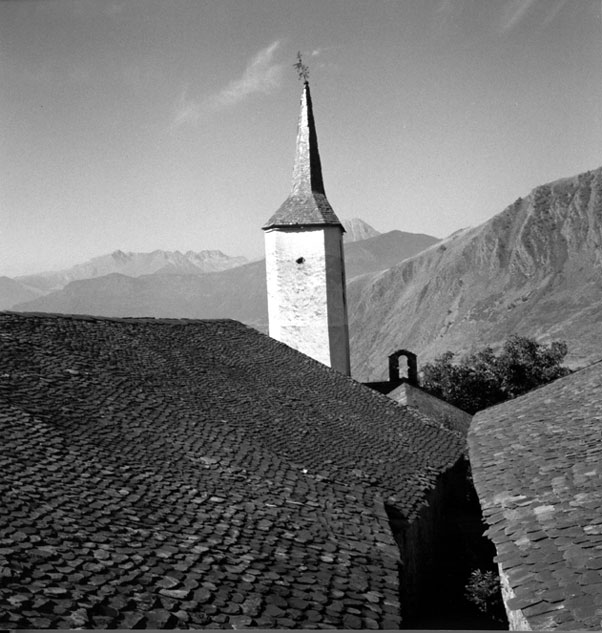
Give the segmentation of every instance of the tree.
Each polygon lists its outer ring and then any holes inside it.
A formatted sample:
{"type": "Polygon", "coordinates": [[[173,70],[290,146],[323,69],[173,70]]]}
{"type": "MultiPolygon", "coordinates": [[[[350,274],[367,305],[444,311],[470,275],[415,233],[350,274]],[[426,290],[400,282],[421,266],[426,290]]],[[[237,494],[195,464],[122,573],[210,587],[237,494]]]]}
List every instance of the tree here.
{"type": "Polygon", "coordinates": [[[561,364],[568,352],[566,342],[556,341],[547,346],[526,337],[512,336],[504,344],[498,356],[490,346],[475,353],[463,356],[458,362],[454,362],[455,354],[449,351],[436,358],[434,362],[425,364],[422,369],[421,386],[434,395],[472,414],[493,405],[521,395],[535,388],[568,374],[570,370],[561,364]]]}

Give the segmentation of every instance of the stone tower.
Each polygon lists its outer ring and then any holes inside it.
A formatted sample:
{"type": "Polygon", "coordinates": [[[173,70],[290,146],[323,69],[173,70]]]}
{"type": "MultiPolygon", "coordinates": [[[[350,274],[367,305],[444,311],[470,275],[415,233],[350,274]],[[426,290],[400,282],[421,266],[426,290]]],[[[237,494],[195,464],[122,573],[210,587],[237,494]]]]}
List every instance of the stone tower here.
{"type": "Polygon", "coordinates": [[[345,374],[350,375],[349,335],[347,314],[343,243],[344,228],[326,198],[323,182],[309,84],[305,80],[302,93],[291,194],[264,226],[268,299],[269,333],[272,337],[345,374]]]}

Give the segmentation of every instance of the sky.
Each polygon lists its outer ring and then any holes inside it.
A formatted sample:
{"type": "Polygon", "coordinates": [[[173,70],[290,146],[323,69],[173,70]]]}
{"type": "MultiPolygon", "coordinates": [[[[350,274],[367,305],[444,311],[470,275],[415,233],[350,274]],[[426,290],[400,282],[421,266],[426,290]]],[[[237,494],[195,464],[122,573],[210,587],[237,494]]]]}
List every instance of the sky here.
{"type": "Polygon", "coordinates": [[[538,185],[602,166],[602,0],[21,0],[0,0],[0,275],[10,276],[63,268],[112,251],[192,250],[219,249],[229,255],[262,256],[262,225],[284,201],[290,190],[301,85],[293,67],[298,50],[308,66],[326,193],[339,218],[360,217],[379,231],[400,230],[444,237],[461,228],[481,224],[538,185]]]}

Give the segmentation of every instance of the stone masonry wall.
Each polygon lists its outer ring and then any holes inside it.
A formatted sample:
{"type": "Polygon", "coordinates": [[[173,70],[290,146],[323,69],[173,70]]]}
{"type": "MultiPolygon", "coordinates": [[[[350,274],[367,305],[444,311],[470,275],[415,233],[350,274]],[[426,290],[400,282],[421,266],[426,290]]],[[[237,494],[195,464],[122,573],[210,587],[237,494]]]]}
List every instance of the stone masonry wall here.
{"type": "Polygon", "coordinates": [[[401,404],[416,408],[422,413],[440,422],[447,428],[465,435],[469,428],[472,416],[468,413],[442,400],[431,395],[423,390],[406,383],[403,383],[392,392],[387,395],[401,404]]]}
{"type": "Polygon", "coordinates": [[[498,563],[498,569],[499,573],[502,597],[508,620],[509,630],[516,631],[528,631],[532,630],[526,618],[520,609],[511,609],[508,605],[509,601],[516,597],[516,596],[512,589],[507,575],[502,565],[498,563]]]}
{"type": "Polygon", "coordinates": [[[427,504],[423,506],[417,518],[409,523],[391,507],[387,507],[390,522],[394,537],[399,548],[402,562],[400,569],[400,600],[402,611],[402,622],[415,615],[420,611],[429,592],[429,587],[436,572],[437,560],[437,550],[444,508],[444,484],[441,478],[436,487],[430,493],[427,504]]]}
{"type": "Polygon", "coordinates": [[[344,290],[345,285],[341,246],[341,229],[335,225],[316,228],[304,228],[268,230],[265,235],[269,325],[270,336],[341,372],[349,374],[349,355],[348,330],[344,290]]]}

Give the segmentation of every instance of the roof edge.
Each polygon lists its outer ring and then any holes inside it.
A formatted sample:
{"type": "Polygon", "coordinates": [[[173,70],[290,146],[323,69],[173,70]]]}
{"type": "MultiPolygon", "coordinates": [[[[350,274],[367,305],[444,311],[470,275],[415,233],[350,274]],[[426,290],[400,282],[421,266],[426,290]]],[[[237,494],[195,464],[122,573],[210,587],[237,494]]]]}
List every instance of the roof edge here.
{"type": "Polygon", "coordinates": [[[181,325],[205,323],[235,323],[248,327],[241,322],[231,318],[208,318],[204,319],[194,318],[182,318],[160,317],[143,316],[137,317],[115,317],[100,315],[95,315],[71,313],[39,312],[21,312],[9,310],[0,310],[0,317],[7,315],[28,318],[42,318],[57,319],[61,318],[65,319],[87,321],[105,321],[121,323],[145,323],[181,325]]]}
{"type": "Polygon", "coordinates": [[[315,222],[301,223],[268,222],[260,228],[264,231],[275,229],[288,229],[292,231],[296,229],[300,230],[307,229],[318,229],[328,227],[339,227],[343,233],[347,232],[341,222],[323,222],[319,223],[315,222]]]}

